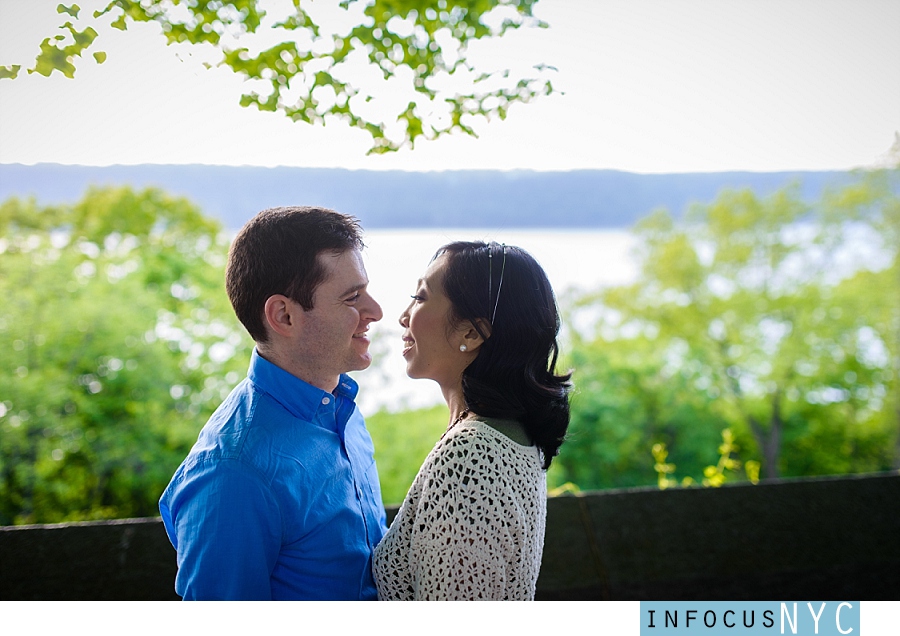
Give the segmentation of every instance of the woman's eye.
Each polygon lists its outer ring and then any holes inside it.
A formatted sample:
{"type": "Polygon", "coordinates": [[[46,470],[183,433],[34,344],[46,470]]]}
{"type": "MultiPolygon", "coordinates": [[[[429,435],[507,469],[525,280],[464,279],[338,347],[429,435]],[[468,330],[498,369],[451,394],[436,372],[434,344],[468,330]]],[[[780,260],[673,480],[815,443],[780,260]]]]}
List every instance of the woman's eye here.
{"type": "Polygon", "coordinates": [[[414,295],[412,295],[411,298],[417,302],[422,302],[426,299],[420,295],[416,294],[414,295]]]}

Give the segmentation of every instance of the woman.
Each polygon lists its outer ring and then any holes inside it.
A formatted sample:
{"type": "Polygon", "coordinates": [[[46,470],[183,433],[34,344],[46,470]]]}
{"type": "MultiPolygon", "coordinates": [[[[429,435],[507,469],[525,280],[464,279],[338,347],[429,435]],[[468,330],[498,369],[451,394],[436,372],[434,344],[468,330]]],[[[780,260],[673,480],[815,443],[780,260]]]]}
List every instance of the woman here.
{"type": "Polygon", "coordinates": [[[418,283],[412,302],[400,318],[408,376],[437,381],[450,411],[449,427],[424,462],[388,532],[375,551],[373,568],[380,600],[533,600],[542,555],[546,512],[546,471],[562,442],[569,422],[568,375],[556,376],[557,339],[560,323],[552,288],[539,264],[523,249],[493,243],[457,242],[441,247],[418,283]]]}

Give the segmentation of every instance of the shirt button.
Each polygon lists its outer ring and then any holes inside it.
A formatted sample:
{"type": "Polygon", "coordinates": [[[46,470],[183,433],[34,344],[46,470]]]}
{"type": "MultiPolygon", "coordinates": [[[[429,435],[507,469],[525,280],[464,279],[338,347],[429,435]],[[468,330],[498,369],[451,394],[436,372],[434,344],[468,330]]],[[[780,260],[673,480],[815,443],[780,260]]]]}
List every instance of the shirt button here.
{"type": "Polygon", "coordinates": [[[330,402],[330,398],[328,397],[323,397],[322,402],[323,405],[328,405],[330,402]]]}

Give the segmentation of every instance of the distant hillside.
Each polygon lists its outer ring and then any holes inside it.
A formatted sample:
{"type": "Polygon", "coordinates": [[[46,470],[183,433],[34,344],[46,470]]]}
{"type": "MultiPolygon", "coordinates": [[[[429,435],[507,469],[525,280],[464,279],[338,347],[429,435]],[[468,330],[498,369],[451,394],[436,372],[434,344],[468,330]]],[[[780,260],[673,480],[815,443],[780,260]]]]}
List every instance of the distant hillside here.
{"type": "Polygon", "coordinates": [[[129,184],[135,187],[157,186],[195,201],[207,214],[220,218],[225,225],[235,230],[260,209],[280,205],[320,205],[358,216],[366,228],[432,227],[527,228],[596,228],[627,227],[652,210],[664,207],[679,215],[693,202],[711,202],[723,188],[750,188],[763,195],[797,181],[806,200],[815,200],[825,186],[847,181],[849,172],[785,172],[763,173],[737,172],[647,175],[607,170],[587,170],[563,172],[506,171],[456,171],[436,172],[356,171],[337,169],[234,167],[199,165],[147,165],[98,167],[49,164],[34,165],[0,164],[0,198],[35,196],[42,204],[77,201],[89,185],[129,184]]]}

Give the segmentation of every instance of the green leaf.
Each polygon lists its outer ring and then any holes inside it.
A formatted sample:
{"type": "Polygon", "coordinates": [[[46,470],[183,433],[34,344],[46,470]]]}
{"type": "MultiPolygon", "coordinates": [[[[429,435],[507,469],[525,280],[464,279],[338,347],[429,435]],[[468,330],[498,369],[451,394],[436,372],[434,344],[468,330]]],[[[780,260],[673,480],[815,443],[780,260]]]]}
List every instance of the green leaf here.
{"type": "Polygon", "coordinates": [[[21,67],[20,65],[4,66],[0,65],[0,79],[15,79],[18,75],[18,73],[21,67]]]}
{"type": "Polygon", "coordinates": [[[77,19],[80,8],[77,4],[73,4],[71,7],[67,7],[63,4],[59,4],[57,8],[57,13],[61,14],[65,13],[77,19]]]}
{"type": "Polygon", "coordinates": [[[36,63],[34,69],[29,69],[29,73],[35,72],[47,77],[55,70],[62,73],[67,77],[74,78],[75,67],[71,62],[71,56],[65,48],[61,49],[50,42],[47,38],[41,45],[41,51],[36,59],[36,63]]]}
{"type": "Polygon", "coordinates": [[[127,30],[126,16],[124,13],[111,23],[110,26],[118,30],[125,31],[127,30]]]}
{"type": "Polygon", "coordinates": [[[93,53],[94,58],[98,64],[102,64],[106,61],[107,57],[107,52],[98,51],[93,53]]]}

